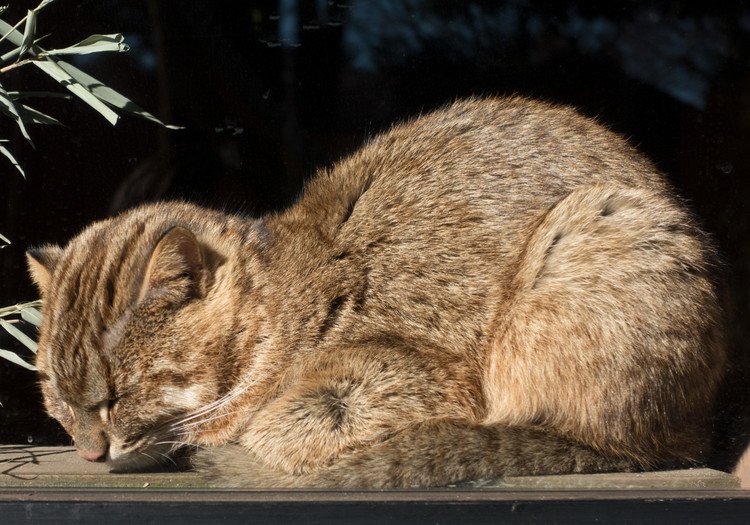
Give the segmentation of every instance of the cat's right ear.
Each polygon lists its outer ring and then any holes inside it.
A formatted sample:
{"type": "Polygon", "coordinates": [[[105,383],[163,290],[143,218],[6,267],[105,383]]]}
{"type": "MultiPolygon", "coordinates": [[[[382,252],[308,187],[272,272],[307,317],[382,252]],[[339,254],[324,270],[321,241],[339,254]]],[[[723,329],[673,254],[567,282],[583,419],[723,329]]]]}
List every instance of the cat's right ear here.
{"type": "Polygon", "coordinates": [[[189,229],[178,226],[167,231],[155,246],[148,262],[143,283],[138,298],[139,302],[152,293],[166,292],[173,296],[183,298],[186,294],[203,295],[206,267],[203,251],[198,240],[189,229]]]}
{"type": "Polygon", "coordinates": [[[49,290],[52,274],[62,254],[62,248],[55,245],[45,245],[40,247],[29,249],[26,253],[28,268],[31,277],[38,288],[42,296],[45,296],[49,290]]]}

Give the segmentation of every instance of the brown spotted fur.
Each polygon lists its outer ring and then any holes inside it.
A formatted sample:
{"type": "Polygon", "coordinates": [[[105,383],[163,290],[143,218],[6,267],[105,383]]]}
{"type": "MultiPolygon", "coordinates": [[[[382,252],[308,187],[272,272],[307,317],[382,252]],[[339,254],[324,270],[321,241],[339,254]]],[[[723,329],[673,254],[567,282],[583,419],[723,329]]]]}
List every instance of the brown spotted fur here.
{"type": "Polygon", "coordinates": [[[716,257],[710,243],[652,164],[616,135],[570,109],[518,98],[467,100],[393,128],[331,168],[321,170],[290,209],[255,220],[176,202],[148,205],[90,226],[63,248],[49,246],[29,253],[30,270],[44,297],[44,317],[37,360],[47,409],[71,433],[82,456],[127,468],[139,458],[166,452],[175,442],[206,447],[197,460],[219,484],[243,486],[427,486],[503,475],[631,470],[700,462],[709,449],[707,425],[725,359],[713,273],[716,257]]]}

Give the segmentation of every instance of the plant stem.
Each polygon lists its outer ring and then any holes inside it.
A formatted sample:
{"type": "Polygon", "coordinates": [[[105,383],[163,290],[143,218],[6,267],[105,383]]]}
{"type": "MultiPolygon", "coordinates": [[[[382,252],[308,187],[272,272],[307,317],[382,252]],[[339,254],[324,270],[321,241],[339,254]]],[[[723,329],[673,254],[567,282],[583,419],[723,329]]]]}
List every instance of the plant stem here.
{"type": "MultiPolygon", "coordinates": [[[[14,30],[17,30],[20,25],[26,21],[28,14],[18,22],[4,35],[0,39],[0,43],[6,39],[14,30]]],[[[45,7],[54,0],[43,0],[37,7],[32,10],[38,13],[38,12],[45,7]]]]}
{"type": "Polygon", "coordinates": [[[36,300],[11,306],[0,308],[0,317],[1,317],[21,312],[24,309],[30,307],[38,308],[41,304],[41,300],[36,300]]]}
{"type": "Polygon", "coordinates": [[[14,26],[4,35],[0,38],[0,43],[6,39],[13,31],[18,29],[19,26],[23,23],[24,23],[28,16],[29,15],[26,15],[14,26]]]}
{"type": "Polygon", "coordinates": [[[21,66],[26,65],[32,62],[32,60],[26,59],[28,60],[23,60],[19,62],[15,62],[4,67],[0,68],[0,74],[4,73],[11,70],[21,66]]]}

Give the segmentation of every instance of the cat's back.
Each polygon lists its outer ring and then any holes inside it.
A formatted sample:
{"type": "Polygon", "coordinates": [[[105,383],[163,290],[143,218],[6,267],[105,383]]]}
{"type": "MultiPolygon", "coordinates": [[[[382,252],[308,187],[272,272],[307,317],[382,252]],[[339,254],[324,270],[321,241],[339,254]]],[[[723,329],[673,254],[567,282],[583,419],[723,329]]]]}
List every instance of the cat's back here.
{"type": "Polygon", "coordinates": [[[288,268],[305,268],[291,280],[300,283],[296,295],[329,296],[337,314],[331,334],[399,332],[458,349],[478,342],[499,302],[508,298],[520,257],[536,225],[556,203],[579,187],[614,183],[668,195],[667,185],[652,164],[619,136],[573,110],[519,97],[465,100],[399,125],[376,137],[356,153],[321,173],[309,184],[301,201],[294,208],[270,221],[271,228],[283,233],[280,238],[288,268]]]}
{"type": "MultiPolygon", "coordinates": [[[[573,108],[521,97],[496,97],[460,100],[444,108],[394,126],[388,131],[375,137],[353,155],[337,164],[331,172],[336,185],[367,183],[367,188],[397,188],[403,192],[448,188],[453,189],[499,191],[511,188],[518,194],[543,191],[566,190],[578,184],[617,181],[624,184],[663,187],[662,178],[652,164],[623,138],[591,118],[584,116],[573,108]]],[[[432,197],[433,193],[425,193],[422,200],[432,197]]]]}
{"type": "Polygon", "coordinates": [[[517,243],[517,235],[526,235],[525,229],[556,202],[579,186],[612,183],[670,193],[663,177],[648,159],[639,153],[620,136],[571,108],[520,97],[495,97],[462,100],[437,111],[407,121],[372,139],[361,149],[312,181],[296,211],[307,220],[313,218],[331,238],[342,243],[373,242],[372,237],[386,235],[407,243],[427,235],[431,246],[437,246],[444,232],[453,246],[460,246],[461,238],[473,242],[472,231],[483,239],[491,232],[496,244],[517,243]]]}

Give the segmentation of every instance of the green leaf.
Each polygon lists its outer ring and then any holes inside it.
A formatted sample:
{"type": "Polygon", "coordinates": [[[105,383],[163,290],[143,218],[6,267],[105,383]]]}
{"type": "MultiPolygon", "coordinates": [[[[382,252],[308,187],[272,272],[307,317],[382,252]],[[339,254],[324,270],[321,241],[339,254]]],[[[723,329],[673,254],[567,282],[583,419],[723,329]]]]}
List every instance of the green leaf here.
{"type": "MultiPolygon", "coordinates": [[[[45,114],[25,104],[17,105],[17,109],[22,120],[27,123],[51,125],[57,125],[64,126],[61,122],[52,116],[45,114]]],[[[4,113],[9,116],[14,117],[6,108],[0,106],[0,112],[4,113]]]]}
{"type": "Polygon", "coordinates": [[[29,10],[27,14],[22,43],[21,44],[19,54],[19,58],[25,54],[33,43],[36,31],[36,27],[37,15],[36,11],[29,10]]]}
{"type": "MultiPolygon", "coordinates": [[[[0,56],[0,63],[5,63],[10,61],[10,60],[15,58],[21,54],[22,48],[17,46],[16,48],[0,56]]],[[[41,37],[34,40],[33,45],[29,49],[33,50],[37,49],[37,43],[45,39],[47,35],[41,37]]]]}
{"type": "Polygon", "coordinates": [[[4,317],[10,315],[15,315],[19,313],[24,309],[30,307],[37,308],[41,306],[42,302],[41,300],[36,300],[28,302],[0,308],[0,317],[4,317]]]}
{"type": "Polygon", "coordinates": [[[37,13],[49,4],[55,1],[56,0],[42,0],[42,2],[33,10],[37,13]]]}
{"type": "Polygon", "coordinates": [[[36,354],[38,348],[37,343],[32,340],[29,336],[24,333],[19,329],[9,322],[1,318],[0,319],[0,324],[6,331],[20,342],[30,350],[36,354]]]}
{"type": "Polygon", "coordinates": [[[22,319],[31,324],[37,327],[41,325],[42,320],[42,316],[40,312],[36,308],[30,307],[26,307],[21,311],[21,315],[22,319]]]}
{"type": "Polygon", "coordinates": [[[10,60],[15,58],[20,53],[21,49],[22,48],[18,47],[2,55],[0,55],[0,63],[5,63],[10,61],[10,60]]]}
{"type": "MultiPolygon", "coordinates": [[[[150,113],[141,108],[121,94],[105,85],[101,82],[68,63],[51,56],[47,56],[42,58],[33,60],[34,64],[101,114],[112,124],[116,124],[119,117],[110,107],[114,107],[171,129],[184,129],[180,126],[167,125],[150,113]]],[[[7,38],[13,44],[20,46],[23,40],[23,35],[12,26],[0,19],[0,32],[4,35],[0,40],[7,38]]],[[[29,49],[29,53],[35,56],[45,52],[42,48],[34,45],[29,49]]],[[[44,0],[36,10],[46,5],[53,0],[44,0]]],[[[101,37],[111,37],[114,35],[97,35],[101,37]]],[[[98,36],[93,34],[90,38],[98,36]]]]}
{"type": "Polygon", "coordinates": [[[0,84],[0,104],[6,107],[16,121],[24,136],[33,147],[33,142],[30,137],[22,119],[18,108],[12,99],[8,95],[0,84]]]}
{"type": "Polygon", "coordinates": [[[54,92],[44,91],[8,91],[7,94],[13,101],[28,98],[40,98],[44,97],[57,98],[70,99],[72,98],[69,94],[65,93],[54,92]]]}
{"type": "Polygon", "coordinates": [[[60,121],[53,117],[37,110],[27,105],[21,105],[20,110],[21,118],[27,122],[31,122],[37,124],[65,126],[60,121]]]}
{"type": "Polygon", "coordinates": [[[0,143],[0,151],[4,156],[10,160],[10,161],[22,175],[25,179],[25,173],[23,169],[10,151],[4,146],[0,143]]]}
{"type": "Polygon", "coordinates": [[[129,50],[129,46],[124,43],[124,38],[122,34],[107,34],[105,35],[95,34],[72,46],[64,48],[45,51],[38,56],[52,55],[75,54],[86,54],[102,52],[123,52],[129,50]]]}
{"type": "Polygon", "coordinates": [[[61,60],[57,62],[61,68],[77,81],[86,87],[92,93],[101,100],[114,107],[137,116],[156,123],[171,129],[184,129],[183,127],[165,124],[155,116],[140,107],[120,93],[109,87],[67,62],[61,60]]]}
{"type": "MultiPolygon", "coordinates": [[[[63,85],[70,91],[97,111],[113,125],[119,120],[118,115],[96,97],[88,90],[58,66],[56,58],[49,57],[44,60],[35,60],[33,63],[58,82],[63,85]]],[[[20,46],[23,40],[23,35],[7,23],[0,19],[0,32],[13,44],[20,46]]],[[[31,51],[35,54],[43,51],[42,49],[32,45],[31,51]]],[[[50,2],[41,2],[40,8],[50,2]]]]}
{"type": "MultiPolygon", "coordinates": [[[[28,18],[24,16],[14,27],[1,20],[0,21],[0,32],[3,36],[0,39],[1,42],[7,39],[12,43],[20,48],[23,41],[23,35],[16,29],[28,18]]],[[[36,14],[49,4],[55,0],[44,0],[32,11],[36,14]]]]}
{"type": "Polygon", "coordinates": [[[35,371],[38,369],[33,365],[28,363],[22,359],[14,353],[6,350],[0,349],[0,356],[11,362],[15,364],[23,367],[29,370],[35,371]]]}
{"type": "MultiPolygon", "coordinates": [[[[0,38],[0,42],[7,39],[15,45],[20,47],[23,41],[23,34],[16,30],[16,28],[2,20],[0,20],[0,31],[4,35],[0,38]]],[[[20,21],[16,26],[20,25],[20,21]]]]}
{"type": "MultiPolygon", "coordinates": [[[[119,118],[117,114],[58,66],[55,59],[51,57],[47,59],[32,62],[58,82],[63,85],[70,91],[97,111],[114,126],[119,118]]],[[[2,20],[0,20],[0,30],[9,41],[14,44],[20,46],[23,40],[23,35],[11,26],[2,20]]],[[[36,46],[32,46],[31,50],[34,54],[43,51],[36,46]]],[[[44,1],[40,6],[47,5],[44,1]]]]}
{"type": "Polygon", "coordinates": [[[59,65],[63,62],[51,57],[47,59],[32,62],[49,75],[98,112],[113,125],[117,123],[119,116],[76,79],[74,78],[59,65]]]}

